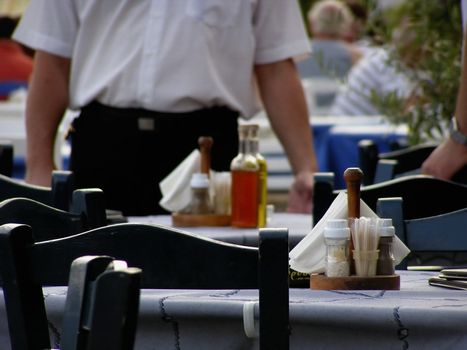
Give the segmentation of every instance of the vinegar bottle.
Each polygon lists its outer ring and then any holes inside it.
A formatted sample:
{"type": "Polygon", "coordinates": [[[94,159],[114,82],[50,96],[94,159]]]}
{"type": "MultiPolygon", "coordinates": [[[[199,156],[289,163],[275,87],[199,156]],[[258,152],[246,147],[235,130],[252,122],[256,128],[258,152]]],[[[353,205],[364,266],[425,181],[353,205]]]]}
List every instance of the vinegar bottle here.
{"type": "Polygon", "coordinates": [[[255,156],[251,152],[249,138],[249,129],[248,125],[239,125],[238,129],[239,137],[239,154],[232,160],[230,169],[232,178],[231,197],[232,226],[241,227],[257,227],[258,223],[258,204],[259,182],[259,165],[255,156]]]}
{"type": "Polygon", "coordinates": [[[255,156],[259,166],[259,171],[258,175],[259,177],[258,210],[258,227],[266,227],[267,209],[267,164],[265,159],[259,152],[259,138],[258,133],[259,129],[259,125],[253,124],[249,126],[249,136],[251,153],[255,156]]]}

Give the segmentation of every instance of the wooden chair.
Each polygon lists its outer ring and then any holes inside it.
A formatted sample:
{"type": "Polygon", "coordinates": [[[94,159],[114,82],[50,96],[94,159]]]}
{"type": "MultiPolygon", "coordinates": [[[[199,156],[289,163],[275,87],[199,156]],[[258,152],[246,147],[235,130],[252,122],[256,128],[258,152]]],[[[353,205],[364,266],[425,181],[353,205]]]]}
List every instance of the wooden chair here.
{"type": "MultiPolygon", "coordinates": [[[[106,226],[72,236],[49,241],[31,243],[29,249],[38,279],[45,285],[65,285],[71,262],[79,256],[88,255],[105,255],[112,256],[144,271],[141,288],[179,289],[260,289],[260,341],[262,349],[266,349],[268,344],[282,344],[277,349],[288,349],[289,328],[288,323],[288,229],[260,229],[260,248],[242,246],[218,241],[163,226],[126,223],[106,226]]],[[[29,228],[23,224],[22,229],[29,228]]]]}
{"type": "MultiPolygon", "coordinates": [[[[425,253],[429,252],[432,257],[436,258],[436,253],[455,253],[467,251],[467,207],[465,206],[457,210],[443,213],[439,215],[427,216],[409,219],[404,208],[404,200],[399,197],[390,197],[388,198],[380,198],[377,203],[377,213],[379,217],[391,218],[397,235],[410,249],[412,256],[418,253],[425,253]]],[[[406,259],[399,267],[406,268],[409,261],[406,259]]],[[[456,262],[450,261],[449,265],[456,265],[456,262]]]]}
{"type": "Polygon", "coordinates": [[[12,198],[0,202],[0,224],[13,223],[17,223],[26,224],[34,227],[34,239],[36,242],[64,237],[102,226],[107,225],[104,203],[103,192],[99,189],[83,189],[74,191],[72,208],[71,212],[61,210],[27,198],[12,198]]]}
{"type": "MultiPolygon", "coordinates": [[[[462,184],[450,181],[441,180],[430,176],[422,175],[411,175],[380,183],[367,186],[362,186],[360,191],[361,199],[374,211],[376,211],[376,205],[379,198],[390,197],[401,197],[405,200],[403,204],[405,216],[408,219],[431,216],[449,212],[467,207],[467,185],[462,184]]],[[[327,185],[324,190],[314,194],[313,201],[313,219],[316,224],[322,216],[320,213],[325,213],[329,206],[328,203],[332,202],[341,190],[333,190],[327,185]]],[[[321,186],[315,179],[315,185],[321,186]]]]}
{"type": "MultiPolygon", "coordinates": [[[[363,183],[365,185],[387,181],[404,174],[416,171],[420,168],[423,162],[432,152],[437,146],[437,144],[424,144],[403,148],[385,153],[379,153],[377,146],[372,140],[363,140],[359,142],[359,153],[360,167],[364,174],[363,183]]],[[[452,180],[453,182],[467,183],[467,166],[455,175],[452,180]]]]}
{"type": "Polygon", "coordinates": [[[29,198],[56,208],[63,210],[68,211],[70,207],[74,185],[74,177],[72,172],[68,171],[54,171],[52,175],[52,182],[51,187],[46,187],[31,185],[24,182],[1,175],[0,176],[0,200],[3,200],[16,197],[20,197],[29,198]]]}
{"type": "MultiPolygon", "coordinates": [[[[105,256],[88,256],[79,258],[72,262],[65,310],[63,319],[62,340],[61,350],[72,350],[97,349],[102,349],[129,350],[133,347],[139,300],[139,287],[141,270],[132,268],[114,268],[122,265],[113,263],[113,258],[105,256]]],[[[42,350],[51,348],[48,330],[48,325],[41,284],[37,277],[37,270],[29,250],[33,242],[31,227],[24,225],[9,224],[0,226],[0,270],[3,282],[3,288],[12,350],[42,350]]]]}
{"type": "Polygon", "coordinates": [[[0,174],[1,174],[8,177],[12,177],[13,173],[14,154],[13,147],[13,146],[11,142],[0,141],[0,174]]]}

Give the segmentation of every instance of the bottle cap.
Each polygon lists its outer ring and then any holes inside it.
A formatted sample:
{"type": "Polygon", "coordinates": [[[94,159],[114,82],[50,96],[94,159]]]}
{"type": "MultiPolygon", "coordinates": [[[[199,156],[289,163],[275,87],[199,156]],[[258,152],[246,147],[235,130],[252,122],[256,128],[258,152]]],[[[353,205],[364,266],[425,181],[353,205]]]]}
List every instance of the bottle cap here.
{"type": "Polygon", "coordinates": [[[392,224],[392,219],[390,218],[381,218],[381,223],[379,235],[381,237],[391,237],[395,235],[395,229],[393,225],[392,224]]]}
{"type": "Polygon", "coordinates": [[[206,173],[193,173],[192,175],[190,184],[191,188],[209,188],[209,180],[206,173]]]}
{"type": "Polygon", "coordinates": [[[327,221],[326,226],[324,230],[324,236],[327,238],[349,238],[350,236],[350,230],[348,226],[348,221],[345,219],[332,219],[327,221]]]}

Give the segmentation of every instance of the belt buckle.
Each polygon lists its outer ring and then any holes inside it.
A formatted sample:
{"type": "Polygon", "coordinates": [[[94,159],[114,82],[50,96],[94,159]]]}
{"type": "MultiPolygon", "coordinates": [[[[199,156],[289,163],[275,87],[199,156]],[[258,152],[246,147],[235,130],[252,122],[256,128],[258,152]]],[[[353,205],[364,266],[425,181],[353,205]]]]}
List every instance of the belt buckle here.
{"type": "Polygon", "coordinates": [[[138,129],[141,131],[154,131],[155,129],[155,122],[153,118],[143,117],[138,117],[138,129]]]}

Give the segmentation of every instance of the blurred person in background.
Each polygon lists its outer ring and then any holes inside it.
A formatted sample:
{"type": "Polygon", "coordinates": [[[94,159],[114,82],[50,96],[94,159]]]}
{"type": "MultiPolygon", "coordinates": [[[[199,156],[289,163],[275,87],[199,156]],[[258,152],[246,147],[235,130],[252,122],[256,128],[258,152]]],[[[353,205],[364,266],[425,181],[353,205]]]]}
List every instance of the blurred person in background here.
{"type": "Polygon", "coordinates": [[[361,52],[354,46],[348,43],[344,40],[349,33],[354,22],[354,18],[348,7],[342,1],[334,0],[323,0],[314,3],[307,15],[311,38],[312,55],[306,60],[298,62],[297,66],[302,78],[326,77],[333,79],[337,78],[342,79],[347,76],[348,72],[352,66],[361,56],[361,52]]]}
{"type": "Polygon", "coordinates": [[[10,38],[18,22],[18,17],[11,17],[15,13],[6,12],[4,8],[0,15],[0,100],[7,100],[11,94],[17,90],[22,88],[26,88],[33,68],[33,61],[31,57],[26,54],[21,46],[10,38]]]}
{"type": "Polygon", "coordinates": [[[414,96],[415,85],[411,78],[411,69],[415,70],[418,57],[422,53],[407,49],[416,39],[415,33],[410,30],[410,22],[401,19],[399,28],[393,32],[390,44],[383,47],[375,48],[370,52],[362,57],[360,61],[353,67],[349,73],[347,82],[340,89],[331,108],[331,114],[338,116],[368,116],[384,114],[379,105],[375,103],[375,99],[382,100],[394,93],[399,98],[407,101],[407,109],[409,104],[417,100],[414,96]]]}
{"type": "Polygon", "coordinates": [[[70,0],[64,1],[32,0],[14,35],[15,39],[36,50],[34,70],[28,95],[26,115],[27,145],[27,183],[49,186],[53,168],[53,144],[57,128],[67,107],[82,111],[72,124],[70,169],[75,173],[76,187],[98,187],[104,190],[108,208],[120,210],[126,215],[142,215],[166,213],[158,204],[161,195],[158,184],[167,175],[196,147],[199,135],[213,136],[212,169],[219,171],[229,170],[231,161],[238,152],[237,120],[240,115],[248,119],[260,109],[256,93],[256,83],[273,129],[284,147],[295,176],[289,195],[289,211],[311,213],[313,173],[317,168],[305,99],[293,58],[309,53],[309,46],[297,2],[280,0],[236,1],[215,0],[211,1],[187,0],[152,1],[70,0]]]}

